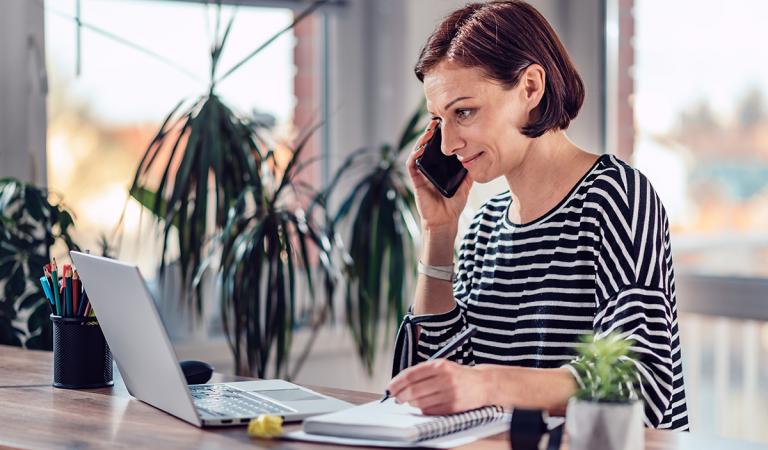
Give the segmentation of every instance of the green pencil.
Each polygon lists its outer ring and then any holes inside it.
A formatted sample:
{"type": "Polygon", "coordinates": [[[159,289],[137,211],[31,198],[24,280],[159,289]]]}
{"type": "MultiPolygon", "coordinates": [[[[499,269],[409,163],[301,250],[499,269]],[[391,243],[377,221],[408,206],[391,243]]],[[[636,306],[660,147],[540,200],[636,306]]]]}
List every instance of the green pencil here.
{"type": "Polygon", "coordinates": [[[56,311],[58,316],[62,316],[63,310],[59,293],[59,286],[57,272],[57,267],[55,258],[54,256],[52,266],[52,271],[51,276],[52,274],[54,301],[55,299],[56,311]]]}
{"type": "Polygon", "coordinates": [[[72,280],[69,267],[65,266],[64,274],[65,286],[66,312],[69,317],[73,316],[74,314],[72,290],[72,280]]]}

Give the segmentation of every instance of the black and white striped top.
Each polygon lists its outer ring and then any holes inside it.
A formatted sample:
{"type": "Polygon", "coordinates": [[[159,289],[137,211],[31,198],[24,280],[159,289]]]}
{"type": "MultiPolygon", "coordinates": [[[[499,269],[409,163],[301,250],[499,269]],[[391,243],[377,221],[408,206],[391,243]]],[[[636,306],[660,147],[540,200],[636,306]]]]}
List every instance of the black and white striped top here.
{"type": "Polygon", "coordinates": [[[641,383],[639,387],[645,406],[645,424],[650,427],[681,430],[689,429],[682,371],[673,270],[667,216],[660,199],[645,176],[613,156],[603,155],[564,199],[543,217],[523,225],[511,223],[507,214],[511,199],[509,192],[498,195],[486,203],[476,215],[460,247],[454,291],[457,307],[449,312],[437,315],[406,316],[398,334],[393,373],[424,360],[469,324],[478,326],[478,334],[449,359],[468,365],[486,363],[541,368],[567,367],[580,383],[578,374],[572,365],[579,336],[589,332],[606,333],[617,329],[636,343],[632,348],[641,383]],[[416,323],[422,329],[416,340],[413,334],[416,323]]]}

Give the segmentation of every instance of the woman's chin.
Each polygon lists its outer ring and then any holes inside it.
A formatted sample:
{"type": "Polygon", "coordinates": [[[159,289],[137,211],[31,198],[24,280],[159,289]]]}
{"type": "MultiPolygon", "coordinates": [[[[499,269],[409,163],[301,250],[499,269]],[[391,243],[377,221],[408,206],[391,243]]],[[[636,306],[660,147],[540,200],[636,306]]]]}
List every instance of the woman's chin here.
{"type": "Polygon", "coordinates": [[[468,172],[471,177],[473,182],[483,184],[490,182],[498,176],[490,177],[487,171],[478,169],[479,170],[469,170],[468,172]]]}

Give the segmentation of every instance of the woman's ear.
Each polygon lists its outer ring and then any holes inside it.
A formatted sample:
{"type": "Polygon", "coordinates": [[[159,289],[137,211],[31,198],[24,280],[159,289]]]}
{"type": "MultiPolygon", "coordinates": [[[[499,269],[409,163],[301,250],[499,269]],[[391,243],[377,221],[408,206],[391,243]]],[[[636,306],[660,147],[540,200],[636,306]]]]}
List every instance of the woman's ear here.
{"type": "Polygon", "coordinates": [[[535,109],[539,104],[544,94],[546,82],[546,74],[542,66],[538,64],[532,64],[524,70],[520,80],[521,93],[526,104],[529,112],[535,109]]]}

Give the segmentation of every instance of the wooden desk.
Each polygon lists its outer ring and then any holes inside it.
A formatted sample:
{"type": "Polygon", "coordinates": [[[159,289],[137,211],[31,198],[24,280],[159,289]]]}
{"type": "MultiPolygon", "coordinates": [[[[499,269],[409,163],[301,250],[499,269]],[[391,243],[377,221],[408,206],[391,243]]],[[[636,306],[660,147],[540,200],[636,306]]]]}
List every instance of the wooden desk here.
{"type": "MultiPolygon", "coordinates": [[[[148,405],[130,397],[120,379],[116,379],[113,388],[82,390],[55,389],[51,386],[52,374],[52,353],[0,346],[0,446],[31,448],[180,448],[216,448],[319,449],[326,449],[330,446],[288,441],[251,440],[247,435],[245,427],[206,429],[199,429],[148,405]]],[[[726,446],[699,439],[686,433],[646,430],[646,449],[661,449],[737,448],[729,441],[726,446]]],[[[378,398],[379,394],[374,394],[335,389],[312,387],[319,391],[353,403],[360,403],[378,398]]],[[[475,449],[509,449],[509,442],[503,434],[466,446],[475,449]]],[[[213,381],[231,381],[236,378],[217,375],[213,381]]]]}

